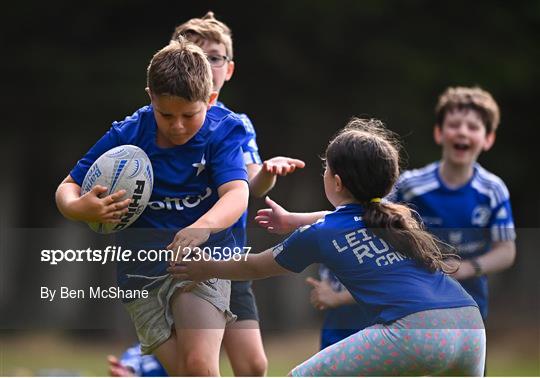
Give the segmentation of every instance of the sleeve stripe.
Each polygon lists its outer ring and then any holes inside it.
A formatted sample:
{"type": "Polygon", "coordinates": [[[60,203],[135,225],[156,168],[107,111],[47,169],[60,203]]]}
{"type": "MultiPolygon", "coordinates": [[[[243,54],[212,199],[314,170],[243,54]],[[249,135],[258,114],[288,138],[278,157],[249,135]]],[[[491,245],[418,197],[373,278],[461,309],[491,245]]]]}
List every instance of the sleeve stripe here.
{"type": "Polygon", "coordinates": [[[513,223],[510,223],[502,225],[494,225],[491,229],[491,235],[492,241],[498,242],[499,241],[512,241],[516,239],[516,235],[515,230],[513,223]]]}

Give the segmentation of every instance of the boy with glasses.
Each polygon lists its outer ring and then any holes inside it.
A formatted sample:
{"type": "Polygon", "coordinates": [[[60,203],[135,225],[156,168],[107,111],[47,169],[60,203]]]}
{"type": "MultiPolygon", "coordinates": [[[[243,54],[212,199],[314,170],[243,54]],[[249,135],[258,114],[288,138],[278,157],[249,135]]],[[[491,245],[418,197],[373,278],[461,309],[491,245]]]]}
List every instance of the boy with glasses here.
{"type": "MultiPolygon", "coordinates": [[[[233,281],[231,287],[231,311],[238,316],[237,321],[226,326],[223,343],[236,376],[263,376],[267,369],[267,360],[264,350],[260,330],[258,313],[254,295],[251,288],[251,281],[233,281]]],[[[172,42],[183,37],[196,44],[205,52],[212,71],[213,90],[219,94],[225,83],[231,79],[235,69],[233,54],[232,34],[229,27],[215,18],[213,12],[208,12],[204,17],[191,19],[175,28],[171,38],[172,42]]],[[[248,173],[250,196],[262,197],[275,186],[277,175],[284,176],[305,165],[303,161],[286,157],[275,157],[263,162],[259,155],[255,130],[251,121],[246,114],[236,113],[242,120],[248,137],[242,147],[244,160],[248,173]]],[[[132,372],[142,376],[158,375],[159,366],[153,363],[151,356],[137,356],[137,346],[134,346],[118,361],[115,357],[109,356],[110,375],[128,375],[132,372]],[[145,366],[151,367],[145,370],[145,366]]],[[[234,226],[234,234],[239,246],[246,246],[247,211],[234,226]]],[[[216,101],[215,106],[228,109],[222,102],[216,101]]]]}

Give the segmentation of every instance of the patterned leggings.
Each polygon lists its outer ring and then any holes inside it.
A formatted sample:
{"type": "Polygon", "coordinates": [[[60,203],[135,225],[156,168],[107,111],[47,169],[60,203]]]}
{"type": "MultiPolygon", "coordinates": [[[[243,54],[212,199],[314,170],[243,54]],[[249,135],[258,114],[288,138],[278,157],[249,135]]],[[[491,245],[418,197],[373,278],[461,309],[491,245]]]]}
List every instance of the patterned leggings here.
{"type": "Polygon", "coordinates": [[[378,324],[360,331],[337,343],[326,348],[292,370],[290,376],[418,376],[423,375],[482,376],[484,371],[486,343],[485,330],[479,311],[475,306],[445,309],[429,310],[412,314],[387,325],[378,324]]]}

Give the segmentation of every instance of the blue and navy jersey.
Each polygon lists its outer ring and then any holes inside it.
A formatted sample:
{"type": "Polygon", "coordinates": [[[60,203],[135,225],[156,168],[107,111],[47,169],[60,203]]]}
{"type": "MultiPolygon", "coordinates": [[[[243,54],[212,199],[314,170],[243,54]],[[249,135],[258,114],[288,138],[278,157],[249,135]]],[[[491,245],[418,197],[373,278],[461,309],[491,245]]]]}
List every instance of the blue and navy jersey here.
{"type": "MultiPolygon", "coordinates": [[[[369,326],[366,313],[360,304],[353,304],[351,305],[345,305],[334,308],[327,309],[325,315],[321,333],[321,350],[333,344],[369,326]]],[[[332,289],[336,292],[340,292],[346,289],[326,265],[321,264],[319,267],[319,275],[321,280],[329,283],[332,289]]]]}
{"type": "MultiPolygon", "coordinates": [[[[455,247],[459,255],[464,259],[468,259],[480,256],[489,251],[493,242],[515,240],[515,232],[508,190],[501,179],[482,168],[479,164],[475,164],[472,178],[462,187],[454,189],[448,188],[439,176],[440,163],[436,162],[419,169],[404,172],[400,177],[396,185],[392,199],[398,202],[403,202],[418,212],[427,228],[444,241],[455,247]]],[[[485,319],[487,315],[488,299],[487,276],[481,276],[462,281],[462,285],[477,302],[485,319]]]]}
{"type": "MultiPolygon", "coordinates": [[[[244,161],[246,165],[251,164],[262,164],[262,160],[259,154],[259,150],[258,146],[256,142],[256,134],[255,129],[250,119],[246,114],[240,113],[235,113],[242,121],[243,125],[244,125],[247,136],[242,146],[244,161]]],[[[230,109],[225,106],[222,102],[217,101],[215,106],[231,111],[230,109]]]]}
{"type": "MultiPolygon", "coordinates": [[[[242,146],[243,157],[246,166],[250,164],[262,164],[262,160],[259,154],[259,150],[256,141],[256,133],[252,122],[246,114],[238,113],[234,113],[242,120],[247,136],[242,146]]],[[[247,243],[247,237],[246,232],[248,211],[246,211],[234,226],[234,236],[239,246],[245,246],[247,243]]],[[[223,103],[218,101],[215,105],[216,106],[230,111],[223,103]]]]}
{"type": "Polygon", "coordinates": [[[165,377],[169,375],[154,355],[142,355],[139,343],[126,350],[119,360],[121,364],[132,369],[135,376],[144,377],[165,377]]]}
{"type": "Polygon", "coordinates": [[[360,204],[350,204],[340,207],[312,225],[298,229],[286,240],[274,248],[275,261],[286,269],[295,272],[300,272],[312,263],[323,263],[330,269],[366,312],[366,326],[381,323],[386,324],[413,313],[431,309],[450,308],[476,305],[474,301],[455,280],[440,271],[431,272],[415,260],[409,258],[378,237],[365,226],[362,219],[363,209],[360,204]]]}
{"type": "MultiPolygon", "coordinates": [[[[95,160],[105,152],[114,147],[126,144],[136,145],[145,151],[151,161],[154,174],[154,183],[150,201],[142,214],[128,229],[118,234],[119,239],[136,249],[164,249],[173,239],[176,232],[183,228],[192,224],[208,211],[219,200],[218,188],[225,183],[236,180],[247,180],[247,173],[243,159],[241,147],[246,137],[245,128],[241,119],[229,111],[218,107],[211,107],[201,128],[187,143],[169,148],[161,148],[155,144],[157,127],[152,106],[145,106],[121,122],[115,122],[107,133],[98,141],[76,165],[70,174],[77,183],[81,185],[86,173],[95,160]],[[161,230],[158,232],[133,232],[140,229],[161,230]]],[[[118,263],[118,284],[124,288],[140,288],[149,282],[138,278],[126,279],[126,274],[156,276],[165,274],[166,262],[132,261],[118,263]]],[[[230,229],[211,235],[206,245],[236,246],[230,229]]]]}

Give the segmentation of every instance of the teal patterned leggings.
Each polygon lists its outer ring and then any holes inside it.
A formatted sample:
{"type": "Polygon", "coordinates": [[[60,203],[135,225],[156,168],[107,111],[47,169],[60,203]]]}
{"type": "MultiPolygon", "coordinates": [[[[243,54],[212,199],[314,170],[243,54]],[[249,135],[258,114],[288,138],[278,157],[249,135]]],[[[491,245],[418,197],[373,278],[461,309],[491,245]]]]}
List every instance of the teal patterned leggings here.
{"type": "Polygon", "coordinates": [[[292,370],[290,376],[418,376],[422,375],[463,376],[482,376],[484,371],[486,343],[485,331],[481,315],[476,307],[462,307],[446,309],[428,310],[412,314],[387,325],[376,325],[360,331],[337,343],[326,348],[292,370]]]}

